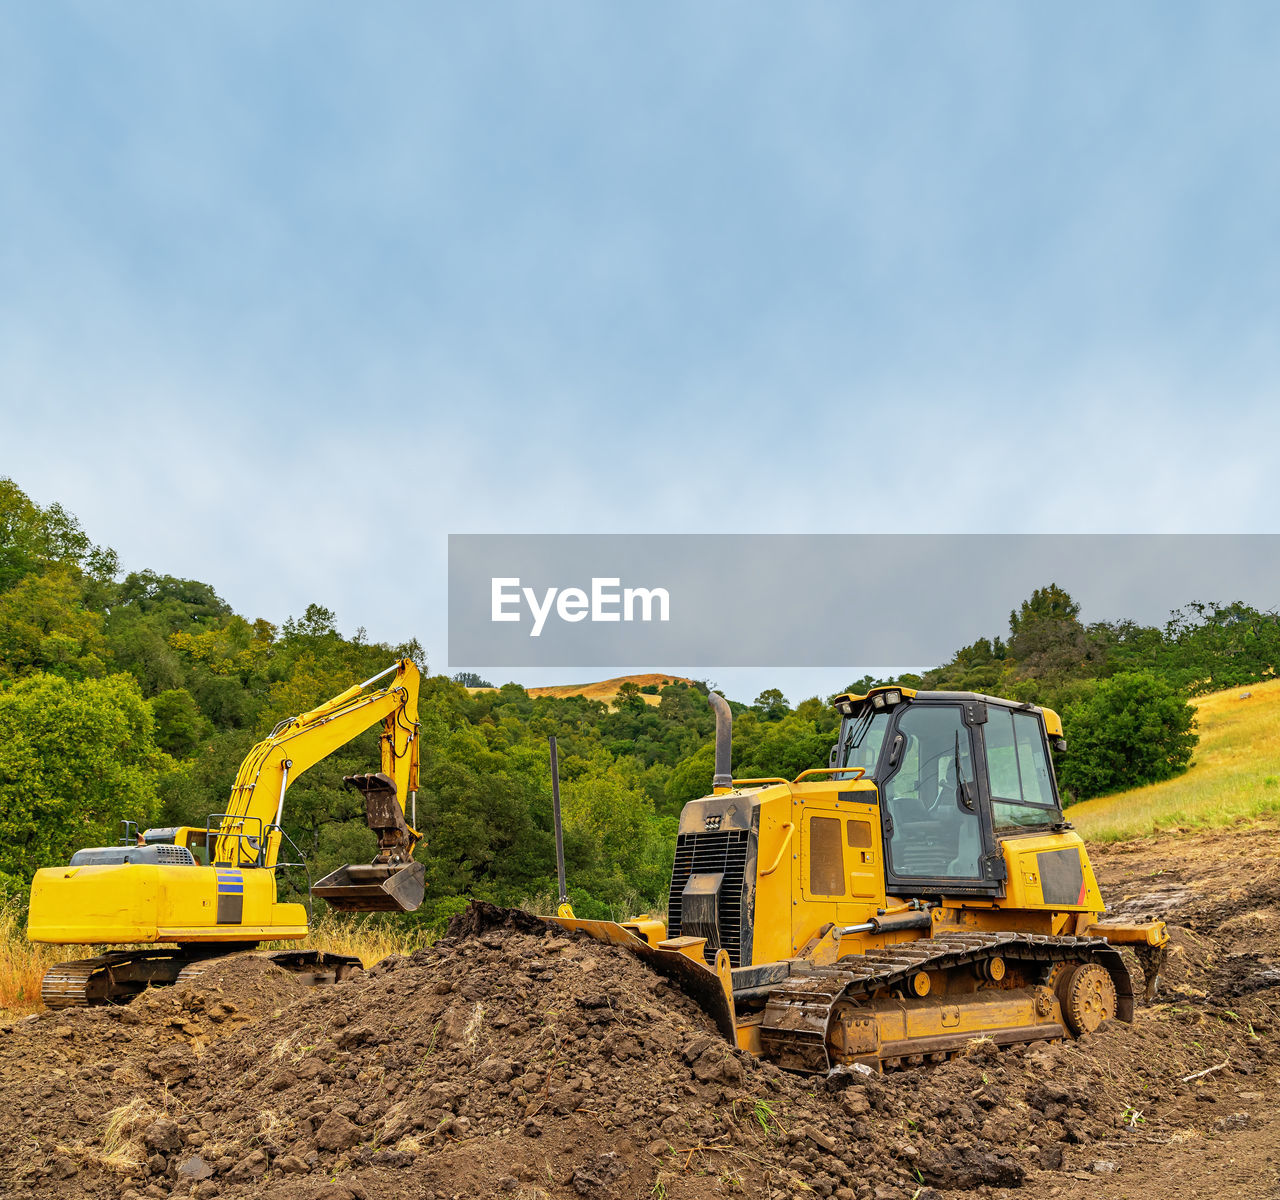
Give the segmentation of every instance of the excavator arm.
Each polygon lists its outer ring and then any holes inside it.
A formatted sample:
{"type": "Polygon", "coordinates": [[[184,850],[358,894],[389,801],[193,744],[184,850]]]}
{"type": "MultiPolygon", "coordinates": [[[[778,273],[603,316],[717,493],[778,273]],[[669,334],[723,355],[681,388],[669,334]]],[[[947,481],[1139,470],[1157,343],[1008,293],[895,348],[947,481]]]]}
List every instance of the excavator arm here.
{"type": "Polygon", "coordinates": [[[364,795],[367,821],[379,839],[379,852],[370,867],[345,866],[319,882],[313,890],[339,909],[414,909],[422,902],[424,870],[411,860],[414,847],[422,837],[405,818],[405,801],[415,808],[419,762],[417,702],[420,676],[415,663],[405,658],[380,674],[350,688],[308,712],[281,722],[243,761],[231,793],[227,812],[221,815],[211,862],[221,865],[259,864],[272,867],[278,859],[283,811],[288,787],[306,770],[378,721],[382,722],[380,773],[347,777],[343,782],[364,795]],[[368,880],[336,879],[342,873],[374,872],[368,880]],[[394,678],[379,691],[366,690],[394,672],[394,678]],[[380,902],[365,903],[371,882],[380,902]]]}

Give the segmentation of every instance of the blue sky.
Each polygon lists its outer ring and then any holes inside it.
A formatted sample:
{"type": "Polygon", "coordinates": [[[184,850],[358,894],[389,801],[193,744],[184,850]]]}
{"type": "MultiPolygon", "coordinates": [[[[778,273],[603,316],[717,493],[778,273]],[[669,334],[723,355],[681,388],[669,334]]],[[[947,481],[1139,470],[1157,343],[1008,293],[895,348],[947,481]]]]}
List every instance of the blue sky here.
{"type": "MultiPolygon", "coordinates": [[[[377,638],[419,637],[442,670],[445,638],[445,540],[448,532],[1276,531],[1280,274],[1280,79],[1273,67],[1280,12],[1273,4],[752,4],[173,4],[4,6],[0,23],[0,468],[40,501],[61,500],[127,564],[210,580],[240,611],[278,621],[317,600],[377,638]]],[[[833,662],[832,672],[714,673],[737,696],[778,680],[793,698],[843,685],[858,664],[833,662]]]]}

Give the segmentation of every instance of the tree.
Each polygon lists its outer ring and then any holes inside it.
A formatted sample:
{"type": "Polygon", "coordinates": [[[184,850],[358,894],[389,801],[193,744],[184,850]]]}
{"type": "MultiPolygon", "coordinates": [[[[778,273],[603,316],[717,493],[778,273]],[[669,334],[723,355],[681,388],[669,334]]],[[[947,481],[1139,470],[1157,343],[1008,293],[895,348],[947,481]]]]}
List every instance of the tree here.
{"type": "Polygon", "coordinates": [[[641,695],[639,685],[629,679],[620,685],[613,702],[615,712],[636,714],[644,712],[647,706],[641,695]]]}
{"type": "Polygon", "coordinates": [[[206,724],[194,699],[186,689],[178,688],[161,692],[151,702],[155,726],[155,739],[160,748],[175,758],[186,758],[194,753],[206,728],[206,724]]]}
{"type": "Polygon", "coordinates": [[[28,575],[0,596],[0,676],[20,677],[45,671],[73,679],[98,676],[104,672],[104,659],[110,656],[102,635],[103,617],[85,606],[80,578],[73,568],[58,565],[43,572],[28,575]]]}
{"type": "Polygon", "coordinates": [[[288,617],[284,623],[283,630],[285,638],[337,636],[336,623],[336,613],[320,604],[313,603],[308,605],[302,618],[288,617]]]}
{"type": "Polygon", "coordinates": [[[789,713],[790,709],[781,690],[777,688],[764,689],[756,698],[753,705],[764,721],[779,721],[789,713]]]}
{"type": "Polygon", "coordinates": [[[1035,589],[1031,597],[1010,614],[1010,637],[1006,653],[1017,663],[1017,674],[1024,678],[1031,677],[1053,683],[1071,678],[1097,677],[1103,664],[1101,649],[1094,639],[1090,638],[1079,620],[1079,606],[1068,593],[1054,582],[1046,587],[1035,589]]]}
{"type": "Polygon", "coordinates": [[[1194,731],[1195,713],[1183,694],[1167,682],[1147,673],[1123,673],[1098,683],[1088,699],[1065,708],[1063,719],[1068,749],[1058,768],[1061,787],[1076,801],[1170,778],[1188,769],[1198,736],[1194,731]]]}
{"type": "Polygon", "coordinates": [[[114,550],[93,545],[75,517],[56,503],[42,510],[9,478],[0,476],[0,591],[4,591],[26,575],[50,565],[61,564],[73,566],[96,583],[105,585],[118,571],[118,561],[114,550]]]}
{"type": "Polygon", "coordinates": [[[154,743],[152,713],[131,676],[117,675],[74,683],[54,675],[36,674],[0,690],[0,871],[28,880],[36,867],[66,860],[75,849],[88,845],[109,844],[119,839],[119,821],[126,818],[149,825],[158,811],[157,779],[170,762],[154,743]]]}
{"type": "Polygon", "coordinates": [[[490,688],[494,686],[491,682],[482,678],[478,673],[471,671],[459,671],[452,676],[453,681],[465,687],[474,688],[490,688]]]}

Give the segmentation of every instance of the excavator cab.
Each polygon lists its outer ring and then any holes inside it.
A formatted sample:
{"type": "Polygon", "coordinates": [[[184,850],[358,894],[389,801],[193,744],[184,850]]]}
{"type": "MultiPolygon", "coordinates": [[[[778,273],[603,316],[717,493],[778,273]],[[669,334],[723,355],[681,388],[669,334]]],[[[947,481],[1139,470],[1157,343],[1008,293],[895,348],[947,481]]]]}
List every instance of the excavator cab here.
{"type": "Polygon", "coordinates": [[[344,777],[344,785],[364,795],[367,824],[378,838],[379,852],[370,864],[346,864],[320,880],[311,890],[339,912],[411,912],[419,907],[425,895],[425,866],[411,860],[412,849],[420,837],[408,824],[397,794],[396,783],[388,774],[380,773],[344,777]]]}

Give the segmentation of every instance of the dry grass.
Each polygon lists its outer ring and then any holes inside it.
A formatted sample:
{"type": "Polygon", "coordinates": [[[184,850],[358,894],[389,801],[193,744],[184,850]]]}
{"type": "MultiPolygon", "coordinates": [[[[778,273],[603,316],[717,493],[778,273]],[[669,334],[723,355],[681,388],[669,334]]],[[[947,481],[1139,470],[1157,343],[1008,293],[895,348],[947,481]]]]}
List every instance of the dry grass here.
{"type": "Polygon", "coordinates": [[[99,1162],[111,1169],[131,1173],[140,1165],[146,1156],[141,1141],[141,1132],[159,1115],[141,1096],[135,1096],[127,1103],[111,1111],[107,1116],[99,1162]]]}
{"type": "Polygon", "coordinates": [[[315,949],[331,953],[359,957],[366,968],[391,955],[406,955],[434,943],[437,935],[424,928],[396,924],[394,918],[360,916],[352,917],[326,911],[312,922],[308,936],[300,941],[264,943],[265,949],[315,949]]]}
{"type": "MultiPolygon", "coordinates": [[[[612,705],[622,684],[630,681],[640,687],[655,685],[660,688],[666,683],[686,682],[691,684],[692,680],[670,673],[648,673],[622,676],[603,681],[578,684],[527,688],[529,696],[536,698],[541,697],[565,698],[581,695],[588,699],[600,700],[612,705]]],[[[655,694],[641,693],[641,700],[654,707],[660,703],[661,697],[655,694]]],[[[467,688],[472,693],[498,690],[495,688],[467,688]]]]}
{"type": "Polygon", "coordinates": [[[1196,703],[1200,740],[1191,769],[1175,779],[1071,806],[1066,813],[1083,837],[1096,841],[1116,841],[1166,831],[1227,825],[1246,820],[1280,814],[1280,678],[1203,696],[1196,703]]]}
{"type": "Polygon", "coordinates": [[[45,971],[56,962],[80,956],[79,948],[34,944],[27,941],[22,911],[14,901],[0,902],[0,1015],[22,1015],[41,1008],[40,985],[45,971]]]}

